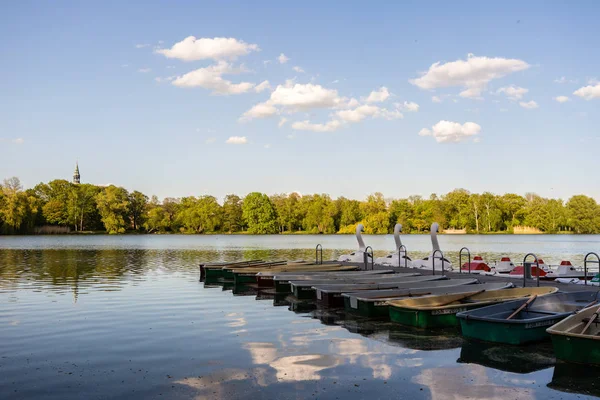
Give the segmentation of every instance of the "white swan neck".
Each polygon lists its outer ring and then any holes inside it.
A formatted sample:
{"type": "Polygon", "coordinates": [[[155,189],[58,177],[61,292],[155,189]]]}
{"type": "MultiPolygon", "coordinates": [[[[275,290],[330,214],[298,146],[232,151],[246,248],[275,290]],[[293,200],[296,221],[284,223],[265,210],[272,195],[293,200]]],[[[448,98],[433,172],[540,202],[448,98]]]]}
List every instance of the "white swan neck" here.
{"type": "Polygon", "coordinates": [[[434,223],[431,228],[431,233],[432,251],[435,252],[436,250],[440,250],[440,248],[437,236],[438,229],[438,225],[434,223]]]}
{"type": "Polygon", "coordinates": [[[396,224],[394,230],[394,238],[396,247],[395,250],[398,250],[402,244],[400,237],[400,233],[402,230],[402,225],[400,224],[396,224]]]}
{"type": "Polygon", "coordinates": [[[364,230],[364,226],[361,224],[359,224],[356,229],[356,235],[359,246],[359,251],[365,252],[366,248],[365,244],[362,238],[362,234],[361,234],[364,230]]]}

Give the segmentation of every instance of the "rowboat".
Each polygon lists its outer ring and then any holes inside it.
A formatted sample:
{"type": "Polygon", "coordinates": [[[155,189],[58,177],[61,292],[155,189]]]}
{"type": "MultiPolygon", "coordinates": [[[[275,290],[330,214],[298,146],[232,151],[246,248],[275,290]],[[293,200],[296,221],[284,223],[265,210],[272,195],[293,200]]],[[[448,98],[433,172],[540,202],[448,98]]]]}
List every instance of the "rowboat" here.
{"type": "Polygon", "coordinates": [[[490,283],[486,284],[477,284],[465,286],[415,289],[390,289],[384,290],[364,291],[353,293],[345,293],[341,295],[344,297],[344,305],[346,312],[372,318],[389,318],[388,301],[409,297],[417,297],[431,295],[440,295],[471,292],[477,289],[489,291],[510,288],[515,286],[511,283],[490,283]]]}
{"type": "Polygon", "coordinates": [[[572,314],[600,300],[599,291],[582,291],[567,293],[557,293],[537,298],[515,300],[459,313],[456,316],[460,323],[462,332],[465,337],[485,341],[517,345],[540,341],[549,338],[546,329],[572,314]]]}
{"type": "Polygon", "coordinates": [[[389,301],[389,313],[391,321],[406,325],[422,328],[447,327],[460,325],[455,314],[468,310],[506,301],[535,295],[539,296],[554,293],[559,289],[552,287],[534,287],[532,288],[517,288],[486,292],[474,288],[473,292],[447,295],[420,297],[420,298],[389,301]]]}
{"type": "Polygon", "coordinates": [[[199,265],[201,278],[202,279],[206,278],[208,272],[210,278],[222,278],[222,267],[237,265],[237,266],[252,265],[256,265],[265,262],[262,260],[249,260],[247,261],[230,262],[208,263],[202,263],[199,265]]]}
{"type": "Polygon", "coordinates": [[[315,286],[316,295],[318,304],[330,307],[344,307],[344,300],[343,293],[355,292],[363,290],[394,289],[413,289],[434,288],[458,286],[477,283],[478,279],[438,279],[444,276],[425,276],[421,277],[409,278],[401,282],[370,285],[363,285],[359,284],[349,285],[333,285],[315,286]],[[417,281],[409,281],[409,279],[420,279],[417,281]],[[437,282],[434,278],[438,278],[437,282]]]}
{"type": "Polygon", "coordinates": [[[315,286],[329,285],[334,286],[368,285],[387,284],[392,284],[391,289],[396,284],[404,282],[413,282],[421,280],[435,280],[446,279],[445,275],[421,277],[419,273],[400,273],[398,274],[358,278],[334,279],[317,279],[309,280],[289,281],[293,295],[300,300],[307,300],[314,299],[316,295],[315,286]]]}
{"type": "Polygon", "coordinates": [[[285,265],[287,262],[284,260],[280,260],[278,261],[273,261],[269,262],[261,261],[260,262],[241,265],[236,264],[232,264],[223,266],[209,267],[205,267],[206,278],[212,277],[215,278],[233,279],[232,269],[240,269],[258,267],[270,267],[278,265],[285,265]]]}
{"type": "Polygon", "coordinates": [[[257,279],[261,287],[261,279],[268,279],[266,275],[268,274],[272,276],[272,280],[277,293],[291,293],[292,291],[289,282],[293,280],[294,281],[324,279],[340,280],[345,278],[364,277],[392,274],[396,272],[393,270],[373,270],[369,271],[337,272],[272,272],[262,272],[258,274],[257,279]]]}
{"type": "Polygon", "coordinates": [[[271,272],[314,272],[321,271],[319,272],[336,271],[355,271],[360,268],[356,266],[343,266],[340,264],[330,264],[326,265],[316,264],[311,265],[284,265],[267,268],[256,268],[237,270],[233,270],[234,283],[238,284],[253,283],[257,283],[257,273],[268,271],[271,272]]]}
{"type": "Polygon", "coordinates": [[[596,304],[568,317],[547,329],[547,333],[551,335],[554,351],[557,359],[569,362],[600,365],[600,320],[598,317],[600,314],[600,307],[596,304]]]}
{"type": "Polygon", "coordinates": [[[271,270],[258,272],[255,277],[259,287],[272,287],[275,283],[275,278],[293,280],[326,279],[337,279],[340,277],[366,276],[392,274],[396,271],[390,270],[357,271],[358,267],[336,264],[318,264],[323,269],[314,268],[298,271],[297,270],[284,272],[271,270]],[[337,267],[331,270],[331,266],[337,267]]]}
{"type": "Polygon", "coordinates": [[[264,262],[259,264],[238,266],[237,265],[229,266],[222,267],[223,274],[223,278],[233,280],[235,271],[241,272],[244,271],[248,272],[253,271],[257,271],[270,270],[274,268],[281,267],[304,266],[309,265],[309,263],[302,261],[292,261],[278,260],[280,261],[264,262]]]}

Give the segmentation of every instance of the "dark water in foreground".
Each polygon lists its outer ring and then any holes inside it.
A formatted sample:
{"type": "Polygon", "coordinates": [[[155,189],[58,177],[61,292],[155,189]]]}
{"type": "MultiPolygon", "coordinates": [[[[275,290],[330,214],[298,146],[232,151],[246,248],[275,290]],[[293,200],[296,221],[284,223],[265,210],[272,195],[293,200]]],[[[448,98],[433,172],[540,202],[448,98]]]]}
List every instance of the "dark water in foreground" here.
{"type": "Polygon", "coordinates": [[[332,398],[354,399],[421,398],[446,399],[571,399],[600,394],[599,369],[556,364],[549,343],[523,348],[486,345],[464,341],[455,331],[419,331],[390,324],[349,318],[339,311],[292,312],[285,306],[274,306],[274,299],[248,292],[236,295],[220,286],[206,287],[198,281],[197,263],[202,260],[266,257],[271,258],[311,258],[313,249],[290,245],[288,249],[272,250],[258,246],[246,250],[233,246],[216,249],[201,243],[193,246],[137,245],[107,246],[104,237],[90,237],[88,242],[67,245],[38,238],[21,239],[20,245],[0,238],[0,399],[47,398],[61,399],[166,398],[281,399],[332,398]]]}

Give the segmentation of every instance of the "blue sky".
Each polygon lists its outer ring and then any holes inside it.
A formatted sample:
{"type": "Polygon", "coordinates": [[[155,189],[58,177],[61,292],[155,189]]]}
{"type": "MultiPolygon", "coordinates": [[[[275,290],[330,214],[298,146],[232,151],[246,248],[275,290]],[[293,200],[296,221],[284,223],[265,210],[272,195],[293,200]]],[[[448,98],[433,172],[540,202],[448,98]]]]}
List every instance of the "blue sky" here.
{"type": "Polygon", "coordinates": [[[22,1],[5,5],[0,16],[0,177],[19,176],[26,187],[57,178],[69,178],[78,159],[83,181],[98,184],[112,183],[161,197],[212,194],[220,198],[229,193],[323,192],[360,199],[377,190],[391,197],[447,192],[460,186],[475,192],[535,192],[544,196],[565,198],[582,192],[600,199],[598,160],[600,110],[600,54],[597,50],[599,2],[592,2],[384,2],[304,2],[296,4],[276,2],[48,2],[22,1]]]}

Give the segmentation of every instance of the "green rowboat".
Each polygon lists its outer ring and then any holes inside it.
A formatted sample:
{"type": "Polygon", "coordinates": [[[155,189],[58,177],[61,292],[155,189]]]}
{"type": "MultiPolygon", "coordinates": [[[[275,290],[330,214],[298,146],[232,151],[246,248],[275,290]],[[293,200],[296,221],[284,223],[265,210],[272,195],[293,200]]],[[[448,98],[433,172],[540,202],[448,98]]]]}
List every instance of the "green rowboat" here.
{"type": "Polygon", "coordinates": [[[397,300],[408,297],[419,297],[431,295],[440,295],[460,293],[469,293],[478,290],[484,290],[488,291],[511,288],[515,286],[509,282],[507,283],[494,283],[465,285],[454,287],[426,288],[418,289],[392,289],[368,291],[342,294],[344,300],[345,312],[370,318],[376,318],[389,319],[388,301],[397,300]]]}
{"type": "Polygon", "coordinates": [[[550,287],[535,287],[531,288],[518,288],[487,292],[475,289],[470,293],[434,296],[429,296],[411,299],[388,301],[390,321],[398,323],[421,328],[431,328],[459,326],[459,320],[455,317],[457,313],[502,302],[535,295],[540,296],[557,292],[558,288],[550,287]]]}
{"type": "Polygon", "coordinates": [[[600,308],[597,304],[581,311],[567,318],[547,329],[551,337],[555,354],[557,359],[568,362],[587,364],[600,365],[600,308]]]}
{"type": "Polygon", "coordinates": [[[463,335],[468,338],[492,342],[517,345],[541,341],[549,338],[546,329],[574,313],[598,301],[600,297],[597,291],[582,291],[567,293],[557,293],[529,300],[523,299],[511,301],[463,312],[457,314],[463,335]]]}

